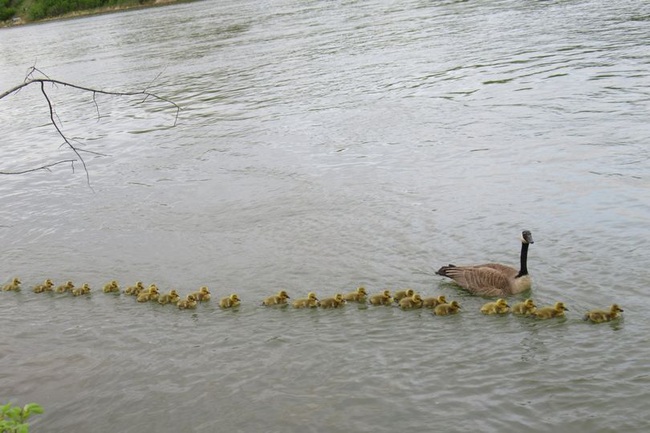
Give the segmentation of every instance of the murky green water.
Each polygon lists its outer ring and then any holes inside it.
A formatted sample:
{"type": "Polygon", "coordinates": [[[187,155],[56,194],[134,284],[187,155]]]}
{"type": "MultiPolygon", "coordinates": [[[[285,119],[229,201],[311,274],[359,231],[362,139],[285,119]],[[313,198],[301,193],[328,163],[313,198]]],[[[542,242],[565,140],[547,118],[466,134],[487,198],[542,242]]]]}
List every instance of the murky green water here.
{"type": "MultiPolygon", "coordinates": [[[[650,109],[650,3],[635,1],[500,1],[480,2],[202,2],[0,30],[0,90],[20,83],[33,63],[54,78],[120,92],[149,88],[183,107],[175,128],[173,109],[151,100],[97,97],[101,120],[90,96],[65,88],[48,89],[66,133],[94,153],[84,153],[92,189],[79,162],[25,175],[0,177],[0,281],[20,275],[26,288],[20,294],[0,292],[0,401],[41,403],[47,412],[34,419],[33,431],[62,432],[363,432],[481,431],[486,432],[642,432],[650,429],[649,327],[648,323],[650,172],[648,113],[650,109]],[[528,265],[534,280],[532,295],[540,305],[562,300],[570,309],[565,320],[544,322],[482,316],[478,310],[485,300],[468,296],[433,273],[441,264],[495,261],[517,264],[519,232],[526,227],[534,234],[528,265]],[[295,298],[313,290],[323,297],[361,285],[373,292],[404,287],[461,301],[463,313],[445,318],[393,308],[358,308],[313,311],[265,309],[260,300],[284,287],[295,298]],[[116,277],[124,286],[139,280],[186,293],[208,284],[216,299],[236,290],[244,302],[238,311],[221,311],[214,302],[189,312],[98,293],[102,284],[116,277]],[[47,278],[90,283],[96,293],[89,298],[33,294],[29,288],[47,278]],[[625,310],[623,321],[591,326],[580,320],[584,311],[618,302],[625,310]]],[[[0,171],[16,171],[73,157],[50,127],[45,102],[36,87],[0,101],[0,171]]]]}

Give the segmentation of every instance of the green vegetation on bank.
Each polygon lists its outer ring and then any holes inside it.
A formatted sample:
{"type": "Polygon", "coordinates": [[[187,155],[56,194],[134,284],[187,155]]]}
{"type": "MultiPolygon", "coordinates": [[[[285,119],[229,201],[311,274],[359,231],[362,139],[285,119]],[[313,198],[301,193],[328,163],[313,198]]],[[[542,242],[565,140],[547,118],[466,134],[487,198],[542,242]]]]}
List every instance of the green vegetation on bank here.
{"type": "Polygon", "coordinates": [[[97,11],[128,8],[132,7],[150,5],[154,4],[156,0],[0,0],[0,22],[4,21],[19,20],[24,22],[35,21],[51,18],[60,17],[64,15],[78,13],[82,14],[87,11],[97,11]]]}
{"type": "Polygon", "coordinates": [[[32,414],[43,414],[43,408],[39,405],[35,403],[27,403],[24,407],[14,406],[10,403],[0,406],[0,433],[29,433],[29,425],[27,421],[32,414]]]}

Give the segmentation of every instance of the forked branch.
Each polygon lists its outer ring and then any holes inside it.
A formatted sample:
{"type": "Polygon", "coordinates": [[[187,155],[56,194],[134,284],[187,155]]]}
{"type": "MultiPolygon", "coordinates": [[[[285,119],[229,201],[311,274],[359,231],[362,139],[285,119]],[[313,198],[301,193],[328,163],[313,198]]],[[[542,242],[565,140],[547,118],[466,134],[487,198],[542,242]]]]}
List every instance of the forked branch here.
{"type": "Polygon", "coordinates": [[[90,176],[85,161],[80,152],[99,153],[88,151],[74,144],[72,140],[66,136],[60,126],[60,120],[57,121],[57,116],[51,99],[47,92],[46,84],[63,86],[91,93],[93,102],[96,108],[98,121],[100,117],[99,106],[96,99],[97,94],[124,97],[134,97],[138,96],[143,98],[141,102],[151,99],[168,104],[176,110],[173,126],[177,124],[180,108],[176,103],[166,98],[160,96],[145,89],[141,91],[129,92],[120,92],[103,90],[82,86],[59,80],[50,78],[36,67],[31,67],[25,78],[24,82],[0,94],[0,100],[10,95],[19,93],[23,89],[31,85],[40,84],[41,92],[48,106],[50,121],[57,133],[63,140],[65,145],[70,148],[75,155],[77,159],[67,159],[25,170],[10,172],[0,171],[0,174],[23,174],[40,170],[46,170],[55,165],[69,162],[74,171],[74,161],[80,161],[85,171],[87,183],[90,187],[90,176]]]}

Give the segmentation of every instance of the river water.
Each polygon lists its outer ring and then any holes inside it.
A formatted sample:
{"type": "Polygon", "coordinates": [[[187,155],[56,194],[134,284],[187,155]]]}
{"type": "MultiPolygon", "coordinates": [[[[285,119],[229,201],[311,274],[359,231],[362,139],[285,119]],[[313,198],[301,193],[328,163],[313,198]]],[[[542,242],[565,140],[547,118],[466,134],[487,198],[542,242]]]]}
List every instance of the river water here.
{"type": "Polygon", "coordinates": [[[636,0],[466,1],[221,1],[191,3],[0,30],[0,91],[21,83],[32,64],[51,77],[83,86],[122,92],[148,90],[181,106],[178,120],[173,106],[152,98],[95,96],[62,86],[45,87],[64,132],[81,148],[87,171],[50,125],[47,102],[36,85],[0,101],[0,172],[20,171],[69,159],[78,160],[28,174],[0,176],[0,281],[22,277],[23,292],[0,292],[0,402],[40,402],[46,413],[34,417],[33,432],[443,432],[644,432],[649,430],[650,288],[650,151],[650,3],[636,0]],[[530,229],[535,239],[529,254],[533,298],[541,305],[564,301],[569,309],[565,320],[538,321],[480,315],[483,298],[471,297],[434,273],[441,264],[493,261],[518,264],[520,230],[530,229]],[[457,317],[435,317],[429,312],[349,305],[339,310],[266,309],[259,301],[283,288],[295,299],[313,290],[322,298],[363,285],[371,292],[410,287],[428,296],[443,294],[464,306],[457,317]],[[213,300],[190,312],[101,293],[101,286],[113,278],[125,287],[138,280],[185,293],[207,284],[215,300],[236,291],[244,301],[237,311],[221,311],[213,300]],[[35,294],[29,289],[46,278],[91,283],[91,297],[35,294]],[[584,311],[616,302],[625,309],[624,319],[600,326],[581,321],[584,311]]]}

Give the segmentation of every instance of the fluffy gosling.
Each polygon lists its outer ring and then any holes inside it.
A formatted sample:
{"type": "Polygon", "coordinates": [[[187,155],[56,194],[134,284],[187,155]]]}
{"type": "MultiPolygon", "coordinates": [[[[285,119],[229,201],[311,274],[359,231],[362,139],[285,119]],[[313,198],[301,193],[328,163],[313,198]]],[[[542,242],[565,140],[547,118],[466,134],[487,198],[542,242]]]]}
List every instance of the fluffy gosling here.
{"type": "Polygon", "coordinates": [[[510,307],[505,299],[501,298],[494,302],[489,302],[485,304],[480,308],[480,312],[487,315],[495,315],[493,314],[501,315],[506,314],[510,312],[510,307]]]}
{"type": "Polygon", "coordinates": [[[53,283],[50,279],[46,279],[42,284],[39,284],[34,287],[33,290],[34,293],[40,293],[47,292],[47,291],[51,292],[54,284],[53,283]]]}
{"type": "Polygon", "coordinates": [[[529,298],[522,302],[515,304],[512,308],[512,313],[516,315],[528,316],[533,314],[536,310],[536,306],[533,300],[529,298]]]}
{"type": "Polygon", "coordinates": [[[322,299],[320,302],[320,307],[323,308],[338,308],[342,307],[345,303],[342,294],[336,294],[334,297],[322,299]]]}
{"type": "Polygon", "coordinates": [[[120,291],[119,286],[116,280],[112,280],[112,281],[106,284],[103,288],[103,292],[106,293],[119,293],[120,291]]]}
{"type": "Polygon", "coordinates": [[[414,290],[410,289],[406,289],[404,290],[400,290],[396,292],[393,296],[393,298],[394,302],[400,304],[398,303],[402,300],[400,299],[411,297],[415,294],[414,290]]]}
{"type": "Polygon", "coordinates": [[[278,293],[267,298],[262,302],[262,305],[266,306],[283,305],[287,305],[287,300],[291,298],[285,290],[280,290],[278,293]]]}
{"type": "Polygon", "coordinates": [[[369,298],[369,304],[377,306],[381,305],[388,306],[392,305],[393,299],[391,295],[389,290],[385,290],[379,294],[375,294],[369,298]]]}
{"type": "Polygon", "coordinates": [[[309,292],[307,298],[300,298],[295,300],[292,304],[294,308],[315,308],[319,306],[319,301],[314,292],[309,292]]]}
{"type": "Polygon", "coordinates": [[[344,295],[343,296],[343,300],[347,302],[354,302],[365,303],[367,299],[367,295],[368,295],[365,288],[363,287],[357,287],[356,291],[348,293],[344,295]]]}
{"type": "Polygon", "coordinates": [[[452,315],[458,313],[461,308],[460,304],[456,301],[452,301],[451,303],[442,304],[438,305],[434,308],[433,313],[440,316],[452,315]]]}
{"type": "Polygon", "coordinates": [[[410,297],[404,298],[400,300],[399,305],[401,309],[405,310],[422,308],[423,302],[421,295],[415,293],[410,297]]]}
{"type": "Polygon", "coordinates": [[[177,305],[179,309],[192,309],[196,308],[197,302],[195,297],[191,294],[189,294],[185,299],[177,301],[177,305]]]}
{"type": "Polygon", "coordinates": [[[426,308],[434,308],[438,305],[447,303],[446,297],[443,295],[441,295],[437,297],[424,298],[423,301],[423,307],[426,308]]]}
{"type": "Polygon", "coordinates": [[[20,289],[21,281],[17,278],[13,278],[11,282],[4,285],[2,288],[3,291],[20,291],[20,289]]]}
{"type": "Polygon", "coordinates": [[[158,303],[162,305],[171,304],[176,304],[180,300],[180,296],[178,294],[176,290],[172,289],[167,293],[159,296],[158,301],[158,303]]]}
{"type": "Polygon", "coordinates": [[[592,322],[593,323],[600,323],[607,322],[618,319],[620,317],[619,313],[625,311],[618,305],[613,303],[609,311],[601,310],[593,310],[589,311],[584,315],[583,320],[592,322]]]}
{"type": "Polygon", "coordinates": [[[538,309],[532,314],[536,318],[545,320],[546,319],[556,318],[564,317],[564,312],[569,310],[565,306],[563,302],[556,302],[553,306],[549,306],[538,309]]]}
{"type": "Polygon", "coordinates": [[[193,293],[192,294],[196,297],[197,301],[201,302],[208,301],[211,299],[211,294],[207,286],[201,286],[199,290],[193,293]]]}
{"type": "Polygon", "coordinates": [[[237,294],[232,294],[229,296],[221,299],[220,303],[220,307],[225,309],[228,308],[234,308],[240,306],[241,300],[239,299],[237,294]]]}

